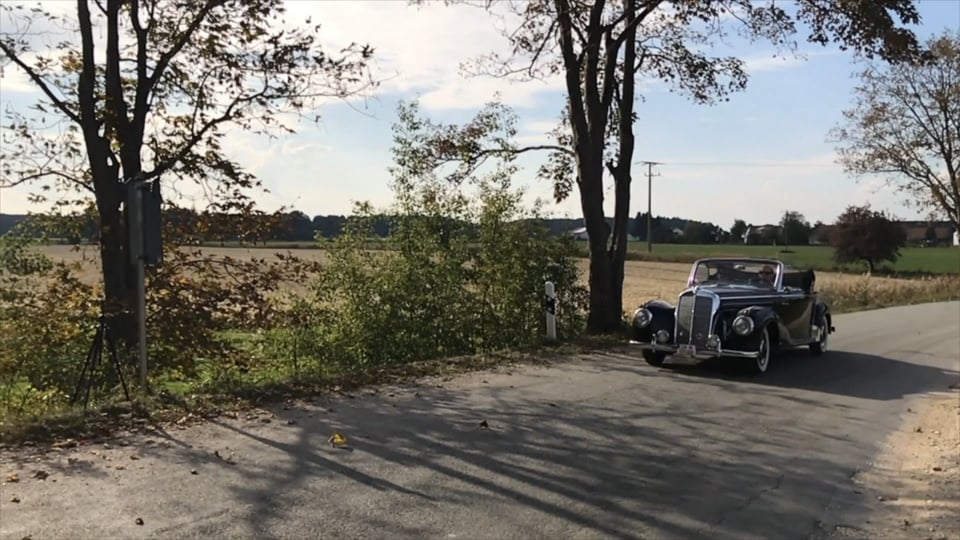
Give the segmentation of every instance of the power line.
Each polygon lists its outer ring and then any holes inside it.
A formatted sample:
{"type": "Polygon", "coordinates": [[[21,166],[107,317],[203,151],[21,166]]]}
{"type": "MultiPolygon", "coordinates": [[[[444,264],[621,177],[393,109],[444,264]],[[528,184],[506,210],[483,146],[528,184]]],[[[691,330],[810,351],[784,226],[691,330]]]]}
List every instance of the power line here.
{"type": "Polygon", "coordinates": [[[654,175],[651,168],[655,165],[660,165],[660,163],[651,161],[643,161],[639,163],[647,165],[648,193],[648,201],[647,224],[646,232],[647,240],[647,247],[648,253],[652,252],[652,177],[661,175],[659,173],[654,175]]]}
{"type": "Polygon", "coordinates": [[[692,167],[762,167],[777,168],[810,167],[839,167],[838,164],[815,163],[803,162],[777,162],[773,163],[755,162],[653,162],[641,161],[634,163],[639,165],[643,164],[652,163],[665,166],[692,167]]]}

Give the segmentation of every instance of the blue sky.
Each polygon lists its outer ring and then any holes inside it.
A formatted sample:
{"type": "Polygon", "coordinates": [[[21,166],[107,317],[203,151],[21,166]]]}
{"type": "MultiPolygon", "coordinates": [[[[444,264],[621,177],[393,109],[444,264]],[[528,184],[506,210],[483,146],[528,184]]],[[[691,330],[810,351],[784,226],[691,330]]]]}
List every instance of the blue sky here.
{"type": "MultiPolygon", "coordinates": [[[[638,103],[636,159],[664,162],[655,168],[653,213],[715,222],[727,229],[737,217],[756,224],[778,221],[784,210],[798,210],[811,221],[832,221],[847,205],[869,203],[909,220],[925,215],[904,207],[902,197],[877,179],[848,177],[834,161],[834,146],[826,141],[827,133],[841,118],[841,111],[850,105],[854,86],[852,54],[800,42],[807,60],[775,60],[769,43],[736,43],[724,51],[745,58],[751,75],[747,90],[716,106],[700,106],[658,84],[644,85],[645,100],[638,103]]],[[[299,134],[274,141],[243,135],[231,136],[226,148],[233,157],[258,174],[271,193],[260,200],[265,210],[288,204],[311,215],[349,212],[353,201],[368,200],[380,206],[390,203],[389,172],[391,129],[398,101],[420,97],[424,110],[437,121],[465,121],[498,90],[520,117],[521,142],[546,141],[544,133],[553,126],[565,97],[559,80],[515,85],[501,80],[461,77],[459,63],[505,45],[491,19],[475,8],[433,5],[416,9],[399,0],[365,1],[290,1],[291,18],[309,15],[321,22],[321,37],[334,45],[354,40],[373,44],[377,50],[377,73],[388,79],[375,94],[360,102],[325,106],[321,125],[301,124],[299,134]]],[[[916,31],[924,36],[949,28],[960,32],[960,0],[922,0],[919,4],[924,23],[916,31]]],[[[19,107],[33,99],[30,86],[9,68],[0,82],[0,102],[19,107]]],[[[533,178],[541,156],[528,155],[515,181],[528,187],[529,197],[551,198],[552,186],[533,178]]],[[[32,209],[26,204],[27,189],[0,190],[0,211],[8,213],[32,209]]],[[[645,168],[637,165],[634,170],[632,213],[647,208],[645,168]]],[[[581,217],[576,196],[560,204],[547,204],[547,210],[559,217],[581,217]]]]}

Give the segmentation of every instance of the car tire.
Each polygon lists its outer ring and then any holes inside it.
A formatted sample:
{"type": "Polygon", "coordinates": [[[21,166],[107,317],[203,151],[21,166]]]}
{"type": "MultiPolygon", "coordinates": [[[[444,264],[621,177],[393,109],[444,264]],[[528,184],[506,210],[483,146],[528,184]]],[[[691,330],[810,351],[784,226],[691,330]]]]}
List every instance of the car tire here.
{"type": "Polygon", "coordinates": [[[748,369],[751,375],[761,375],[768,371],[773,348],[770,338],[768,327],[764,326],[760,332],[760,339],[757,348],[759,355],[757,359],[748,359],[748,369]]]}
{"type": "Polygon", "coordinates": [[[649,364],[656,367],[660,367],[664,362],[666,357],[666,353],[647,350],[644,350],[643,353],[644,360],[649,364]]]}
{"type": "Polygon", "coordinates": [[[820,356],[827,352],[828,348],[829,334],[829,324],[825,315],[821,315],[818,320],[818,324],[822,329],[822,333],[819,341],[810,344],[809,346],[811,353],[815,356],[820,356]]]}

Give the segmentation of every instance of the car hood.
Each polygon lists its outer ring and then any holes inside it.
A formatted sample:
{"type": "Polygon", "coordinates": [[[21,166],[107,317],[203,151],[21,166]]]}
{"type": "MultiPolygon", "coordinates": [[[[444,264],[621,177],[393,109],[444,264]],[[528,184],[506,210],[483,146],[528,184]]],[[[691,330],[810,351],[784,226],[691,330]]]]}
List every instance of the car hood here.
{"type": "Polygon", "coordinates": [[[767,296],[776,294],[776,290],[771,287],[766,287],[742,284],[708,284],[697,287],[701,290],[706,290],[718,295],[721,299],[746,296],[767,296]]]}

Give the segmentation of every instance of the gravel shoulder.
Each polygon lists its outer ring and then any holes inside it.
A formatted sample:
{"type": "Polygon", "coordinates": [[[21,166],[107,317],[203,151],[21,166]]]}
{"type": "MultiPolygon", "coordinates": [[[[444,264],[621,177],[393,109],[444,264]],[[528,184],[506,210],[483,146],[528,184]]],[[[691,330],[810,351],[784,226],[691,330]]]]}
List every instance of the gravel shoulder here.
{"type": "Polygon", "coordinates": [[[645,364],[633,348],[604,351],[539,366],[520,366],[276,405],[199,423],[174,424],[154,432],[33,452],[0,452],[0,540],[63,538],[365,538],[585,538],[750,540],[836,538],[958,539],[958,477],[958,390],[947,388],[960,382],[960,301],[840,315],[828,355],[813,357],[803,350],[781,355],[764,377],[747,377],[723,367],[657,369],[645,364]],[[335,432],[346,436],[346,446],[331,444],[335,432]]]}
{"type": "Polygon", "coordinates": [[[933,393],[913,400],[903,416],[902,427],[888,436],[872,467],[854,477],[854,481],[864,495],[875,501],[870,517],[857,534],[847,530],[846,536],[866,536],[870,538],[911,538],[941,540],[960,540],[960,392],[954,384],[950,391],[933,393]]]}

